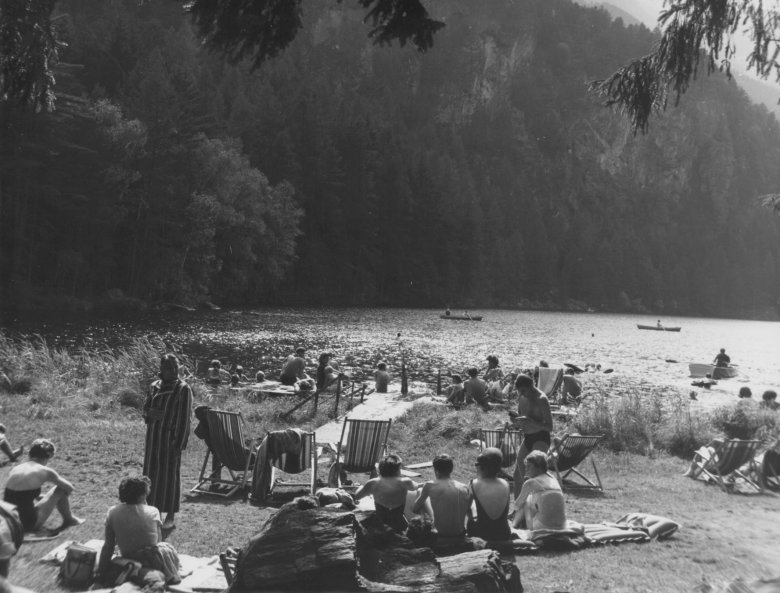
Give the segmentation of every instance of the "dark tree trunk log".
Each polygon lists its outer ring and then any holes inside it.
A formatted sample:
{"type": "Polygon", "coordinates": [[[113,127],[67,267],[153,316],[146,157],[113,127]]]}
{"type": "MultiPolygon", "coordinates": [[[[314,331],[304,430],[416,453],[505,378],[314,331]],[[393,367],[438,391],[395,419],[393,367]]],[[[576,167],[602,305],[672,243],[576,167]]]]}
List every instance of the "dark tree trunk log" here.
{"type": "Polygon", "coordinates": [[[409,539],[394,532],[371,514],[322,508],[309,508],[317,502],[311,498],[301,498],[285,505],[267,522],[241,553],[236,566],[236,576],[230,592],[303,590],[316,591],[366,591],[374,593],[522,593],[518,569],[511,563],[502,563],[499,554],[492,550],[478,550],[437,559],[431,548],[416,548],[409,539]]]}

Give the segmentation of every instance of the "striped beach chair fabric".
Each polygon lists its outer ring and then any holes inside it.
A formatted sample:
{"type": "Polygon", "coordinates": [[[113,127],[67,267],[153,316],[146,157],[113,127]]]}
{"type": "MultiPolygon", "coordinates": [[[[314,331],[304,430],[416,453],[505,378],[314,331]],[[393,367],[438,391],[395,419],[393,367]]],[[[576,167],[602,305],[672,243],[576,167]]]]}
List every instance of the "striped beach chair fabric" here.
{"type": "Polygon", "coordinates": [[[558,443],[554,442],[549,451],[548,462],[549,466],[555,471],[556,477],[562,489],[577,490],[592,490],[603,492],[602,484],[597,469],[595,461],[591,454],[604,435],[593,436],[573,435],[566,434],[558,443]],[[590,458],[595,478],[595,482],[582,473],[578,468],[584,462],[586,458],[590,458]],[[571,474],[578,476],[582,482],[578,482],[568,479],[571,474]]]}
{"type": "Polygon", "coordinates": [[[562,385],[564,372],[563,367],[540,367],[537,384],[538,389],[545,393],[548,397],[552,398],[558,391],[562,385]]]}
{"type": "Polygon", "coordinates": [[[245,490],[251,478],[250,466],[257,447],[257,439],[247,439],[246,424],[240,412],[233,412],[210,409],[206,416],[209,429],[210,448],[207,452],[201,469],[198,484],[190,491],[224,497],[229,497],[241,490],[245,490]],[[221,465],[223,470],[227,471],[229,478],[214,475],[207,467],[212,454],[221,465]]]}
{"type": "Polygon", "coordinates": [[[753,440],[728,439],[715,446],[712,456],[708,458],[700,451],[695,453],[693,461],[704,476],[717,483],[724,492],[732,492],[735,479],[740,478],[760,492],[763,490],[759,480],[754,477],[759,475],[760,471],[755,458],[760,441],[753,440]]]}
{"type": "Polygon", "coordinates": [[[501,450],[503,458],[502,463],[503,468],[514,466],[518,457],[518,452],[523,440],[523,435],[522,431],[502,428],[492,429],[487,429],[481,428],[479,436],[480,444],[480,451],[486,448],[496,448],[501,450]]]}
{"type": "Polygon", "coordinates": [[[341,487],[341,476],[343,472],[360,473],[370,472],[373,476],[376,471],[376,465],[382,456],[387,455],[387,442],[392,420],[372,420],[352,419],[346,418],[344,423],[339,444],[336,449],[336,461],[330,473],[329,481],[331,486],[341,487]]]}

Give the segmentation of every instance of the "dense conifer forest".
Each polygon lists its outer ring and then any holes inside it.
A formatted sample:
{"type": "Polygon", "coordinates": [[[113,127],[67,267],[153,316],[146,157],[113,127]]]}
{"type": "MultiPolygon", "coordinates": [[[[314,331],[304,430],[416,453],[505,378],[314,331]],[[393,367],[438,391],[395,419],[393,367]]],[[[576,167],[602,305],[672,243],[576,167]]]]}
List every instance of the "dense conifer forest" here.
{"type": "Polygon", "coordinates": [[[648,135],[633,135],[627,121],[587,92],[588,82],[649,51],[655,37],[648,29],[611,20],[606,12],[560,0],[438,1],[434,12],[446,22],[430,52],[372,46],[359,8],[349,3],[305,2],[305,27],[287,51],[253,71],[248,63],[232,66],[201,48],[178,1],[58,0],[56,23],[65,42],[57,69],[57,109],[51,113],[34,113],[10,102],[0,102],[0,237],[3,302],[18,305],[95,301],[106,297],[191,303],[207,300],[226,305],[266,303],[459,307],[515,306],[733,316],[766,315],[780,305],[780,221],[758,203],[757,195],[780,191],[780,125],[764,107],[753,106],[733,81],[716,75],[697,81],[681,103],[655,119],[648,135]]]}

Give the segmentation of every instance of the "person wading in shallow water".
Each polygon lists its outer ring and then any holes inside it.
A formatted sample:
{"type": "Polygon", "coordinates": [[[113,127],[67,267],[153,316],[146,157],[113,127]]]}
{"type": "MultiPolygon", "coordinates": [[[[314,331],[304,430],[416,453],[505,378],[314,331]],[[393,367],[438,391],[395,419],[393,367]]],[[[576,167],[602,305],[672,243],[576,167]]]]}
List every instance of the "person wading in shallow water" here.
{"type": "Polygon", "coordinates": [[[179,511],[181,494],[181,478],[180,473],[181,455],[187,444],[190,430],[192,399],[192,391],[188,384],[179,378],[179,362],[174,354],[166,354],[160,360],[160,379],[154,382],[144,404],[143,415],[147,425],[143,474],[151,479],[151,487],[148,499],[150,505],[167,514],[162,529],[169,530],[175,528],[175,514],[179,511]]]}

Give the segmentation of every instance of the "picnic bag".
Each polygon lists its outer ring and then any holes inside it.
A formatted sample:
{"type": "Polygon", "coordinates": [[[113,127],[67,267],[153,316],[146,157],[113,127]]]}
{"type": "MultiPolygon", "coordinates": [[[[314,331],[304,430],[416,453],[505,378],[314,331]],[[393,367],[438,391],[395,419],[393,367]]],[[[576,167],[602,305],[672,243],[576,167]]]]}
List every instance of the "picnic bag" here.
{"type": "Polygon", "coordinates": [[[91,585],[94,580],[94,572],[97,556],[96,550],[77,543],[73,543],[68,547],[65,558],[60,568],[60,578],[68,586],[75,588],[85,589],[91,585]]]}

